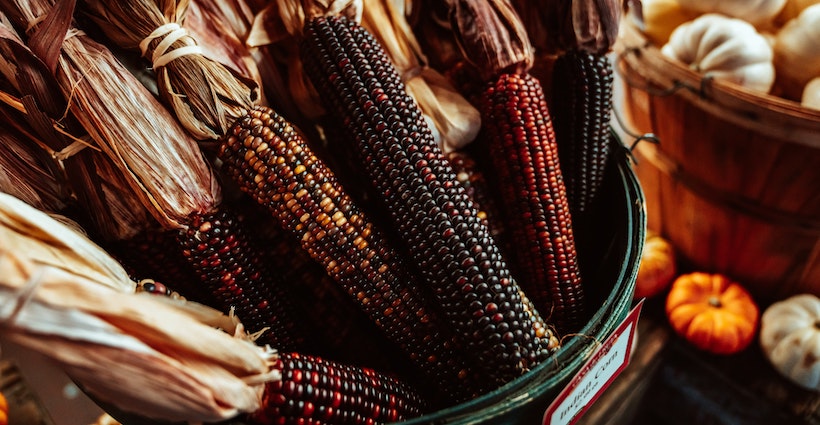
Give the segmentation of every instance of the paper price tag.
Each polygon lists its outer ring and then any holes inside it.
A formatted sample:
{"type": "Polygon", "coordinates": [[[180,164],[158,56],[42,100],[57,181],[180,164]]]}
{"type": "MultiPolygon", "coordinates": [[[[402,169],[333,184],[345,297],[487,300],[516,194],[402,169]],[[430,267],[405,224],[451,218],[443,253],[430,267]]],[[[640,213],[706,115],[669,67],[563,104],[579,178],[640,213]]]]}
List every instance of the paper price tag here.
{"type": "Polygon", "coordinates": [[[593,353],[569,383],[561,392],[546,410],[543,420],[543,425],[567,425],[574,424],[591,405],[628,365],[634,336],[643,301],[642,299],[630,312],[626,318],[615,330],[593,353]]]}

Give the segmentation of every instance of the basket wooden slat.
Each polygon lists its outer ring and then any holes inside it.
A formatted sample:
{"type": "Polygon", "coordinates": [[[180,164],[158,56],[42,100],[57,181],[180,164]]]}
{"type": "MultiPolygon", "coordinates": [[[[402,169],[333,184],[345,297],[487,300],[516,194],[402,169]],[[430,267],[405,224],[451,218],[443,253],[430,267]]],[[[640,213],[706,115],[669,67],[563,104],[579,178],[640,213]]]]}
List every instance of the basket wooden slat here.
{"type": "Polygon", "coordinates": [[[623,102],[618,106],[629,125],[639,132],[654,133],[660,144],[639,143],[635,150],[639,161],[636,171],[646,194],[648,227],[669,238],[687,262],[699,269],[724,273],[744,283],[759,297],[772,300],[802,292],[820,293],[820,134],[820,111],[805,108],[794,102],[704,77],[681,64],[664,57],[656,46],[650,46],[638,29],[628,24],[623,27],[618,46],[618,69],[623,90],[623,102]]]}

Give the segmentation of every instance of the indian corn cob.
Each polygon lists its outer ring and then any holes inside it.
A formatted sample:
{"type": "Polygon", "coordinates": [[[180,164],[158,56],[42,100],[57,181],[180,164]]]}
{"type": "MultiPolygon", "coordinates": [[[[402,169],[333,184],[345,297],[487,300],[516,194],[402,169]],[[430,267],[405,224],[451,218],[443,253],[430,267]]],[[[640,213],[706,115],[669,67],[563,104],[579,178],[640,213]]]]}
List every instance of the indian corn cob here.
{"type": "Polygon", "coordinates": [[[267,267],[258,249],[254,247],[236,215],[225,208],[208,213],[194,215],[186,229],[177,232],[176,238],[184,256],[192,266],[200,281],[208,286],[209,293],[223,310],[233,310],[252,333],[268,328],[262,335],[262,341],[280,349],[291,349],[299,346],[304,338],[296,324],[297,314],[289,303],[284,280],[267,267]]]}
{"type": "Polygon", "coordinates": [[[372,369],[355,367],[315,357],[293,353],[282,353],[277,355],[273,368],[281,374],[281,380],[266,383],[263,395],[263,408],[251,415],[253,421],[260,424],[298,425],[307,424],[317,425],[376,424],[401,421],[417,416],[425,411],[426,407],[421,397],[409,386],[393,377],[381,374],[372,369]]]}
{"type": "Polygon", "coordinates": [[[346,363],[363,365],[384,372],[395,372],[412,368],[407,357],[401,351],[362,310],[356,302],[325,271],[324,267],[310,257],[306,251],[292,241],[291,234],[277,225],[271,225],[271,216],[268,210],[259,205],[249,197],[244,196],[231,205],[243,212],[244,219],[250,228],[258,229],[252,236],[254,244],[265,252],[265,257],[271,268],[278,271],[286,281],[301,283],[291,287],[292,301],[298,310],[309,313],[300,316],[300,323],[313,337],[307,340],[300,351],[346,363]]]}
{"type": "Polygon", "coordinates": [[[577,330],[584,317],[584,296],[565,184],[559,163],[558,148],[549,109],[540,82],[529,74],[533,59],[533,51],[520,19],[506,0],[485,0],[477,1],[449,0],[451,23],[464,56],[479,72],[486,85],[478,101],[493,170],[497,173],[500,199],[509,233],[510,246],[515,247],[509,254],[523,289],[540,311],[545,313],[561,334],[577,330]],[[474,32],[475,26],[484,30],[474,32]]]}
{"type": "Polygon", "coordinates": [[[571,217],[560,167],[556,141],[545,99],[539,82],[529,75],[501,74],[485,92],[480,108],[489,142],[490,152],[498,178],[511,239],[516,242],[516,249],[512,254],[525,290],[539,309],[550,311],[550,319],[562,333],[573,330],[583,319],[583,293],[575,248],[571,217]]]}
{"type": "Polygon", "coordinates": [[[476,389],[464,360],[456,356],[446,329],[424,303],[424,295],[411,285],[411,276],[384,237],[344,191],[331,171],[312,152],[296,129],[268,107],[258,106],[236,121],[222,141],[219,153],[228,174],[241,185],[241,189],[266,208],[314,259],[322,264],[326,270],[382,329],[389,338],[405,350],[417,366],[435,381],[435,385],[452,400],[462,400],[473,395],[476,389]]]}
{"type": "Polygon", "coordinates": [[[306,70],[328,106],[344,124],[360,155],[360,161],[391,213],[392,220],[419,271],[431,286],[449,322],[461,335],[468,351],[482,360],[485,378],[495,386],[508,382],[548,357],[556,342],[543,322],[534,320],[524,309],[517,286],[489,232],[433,137],[417,106],[407,94],[397,73],[376,40],[358,24],[341,16],[313,18],[307,21],[301,46],[306,70]]]}
{"type": "Polygon", "coordinates": [[[572,216],[579,220],[595,201],[598,190],[602,182],[609,154],[610,139],[609,126],[612,108],[613,72],[612,66],[606,54],[592,53],[574,49],[565,53],[557,58],[553,72],[553,103],[551,108],[562,173],[564,178],[572,216]]]}

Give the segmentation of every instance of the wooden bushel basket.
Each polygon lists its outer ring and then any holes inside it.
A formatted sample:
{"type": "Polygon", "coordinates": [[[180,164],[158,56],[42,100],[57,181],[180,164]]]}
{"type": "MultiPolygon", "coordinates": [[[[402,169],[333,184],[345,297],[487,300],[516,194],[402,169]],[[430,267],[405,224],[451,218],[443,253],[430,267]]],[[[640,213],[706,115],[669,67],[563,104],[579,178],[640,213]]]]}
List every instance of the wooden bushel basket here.
{"type": "Polygon", "coordinates": [[[635,169],[646,196],[648,228],[658,232],[672,241],[684,262],[699,270],[723,273],[746,285],[756,297],[769,301],[804,292],[820,294],[820,138],[820,112],[777,97],[752,92],[736,85],[705,78],[681,64],[667,59],[632,24],[624,23],[617,48],[617,66],[623,90],[623,103],[617,106],[628,126],[640,133],[653,133],[659,143],[638,142],[633,151],[638,161],[635,169]]]}

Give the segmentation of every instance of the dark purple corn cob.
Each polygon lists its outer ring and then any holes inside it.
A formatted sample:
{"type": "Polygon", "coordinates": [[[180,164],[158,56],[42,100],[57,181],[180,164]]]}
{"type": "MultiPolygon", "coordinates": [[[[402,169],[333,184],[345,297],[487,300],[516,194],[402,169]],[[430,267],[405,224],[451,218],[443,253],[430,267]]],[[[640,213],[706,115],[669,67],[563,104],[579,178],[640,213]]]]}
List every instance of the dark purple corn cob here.
{"type": "Polygon", "coordinates": [[[601,185],[610,151],[610,125],[612,106],[613,84],[613,68],[606,55],[577,51],[569,51],[556,60],[553,73],[553,95],[551,108],[558,147],[561,169],[563,174],[572,215],[579,218],[592,206],[601,185]]]}
{"type": "Polygon", "coordinates": [[[432,287],[449,322],[463,339],[468,352],[481,359],[485,378],[494,385],[506,383],[547,358],[554,347],[550,345],[549,331],[544,323],[535,321],[522,304],[518,286],[511,276],[487,228],[444,155],[438,147],[417,106],[407,94],[397,72],[376,40],[359,25],[343,17],[313,18],[306,25],[301,52],[306,71],[327,105],[343,123],[360,156],[361,163],[390,212],[393,223],[419,271],[432,287]]]}
{"type": "Polygon", "coordinates": [[[185,257],[216,303],[215,307],[226,313],[233,309],[250,334],[268,328],[257,342],[266,343],[277,349],[291,349],[299,345],[303,337],[297,327],[295,314],[290,306],[284,282],[268,270],[255,248],[250,244],[243,228],[236,217],[227,211],[217,211],[192,217],[187,230],[180,230],[176,237],[185,257]]]}
{"type": "Polygon", "coordinates": [[[323,265],[326,271],[384,332],[388,338],[402,348],[438,391],[450,402],[470,398],[477,390],[466,361],[453,350],[450,331],[425,305],[424,295],[412,283],[412,279],[396,254],[379,231],[359,209],[341,187],[333,174],[312,152],[295,128],[268,107],[257,107],[236,121],[221,143],[219,156],[224,161],[227,173],[240,185],[241,189],[270,211],[283,229],[292,234],[313,259],[323,265]]]}
{"type": "Polygon", "coordinates": [[[583,291],[577,259],[571,217],[559,163],[558,151],[545,98],[538,80],[528,75],[502,74],[484,92],[480,106],[483,125],[487,135],[490,153],[499,182],[500,194],[510,235],[516,249],[510,253],[524,290],[540,311],[549,312],[549,320],[556,325],[559,333],[575,331],[584,318],[583,291]]]}
{"type": "Polygon", "coordinates": [[[283,353],[278,355],[273,368],[281,374],[281,380],[266,383],[262,401],[263,407],[249,418],[256,423],[268,425],[373,425],[410,419],[424,412],[425,404],[417,392],[407,384],[371,369],[356,367],[296,353],[283,353]]]}

